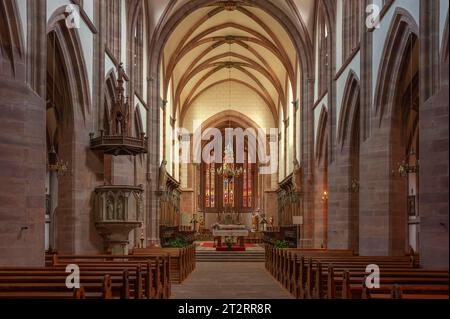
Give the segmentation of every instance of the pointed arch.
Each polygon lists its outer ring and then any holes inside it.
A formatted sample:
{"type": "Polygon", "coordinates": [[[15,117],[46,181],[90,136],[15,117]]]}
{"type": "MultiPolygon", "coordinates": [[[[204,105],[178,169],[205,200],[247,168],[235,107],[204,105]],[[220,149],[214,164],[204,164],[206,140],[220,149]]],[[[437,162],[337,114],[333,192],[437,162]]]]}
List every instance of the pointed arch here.
{"type": "Polygon", "coordinates": [[[354,71],[351,71],[348,76],[345,87],[344,92],[339,118],[338,127],[338,143],[343,147],[346,141],[349,128],[354,127],[355,123],[356,116],[359,111],[360,91],[360,83],[359,79],[354,71]]]}
{"type": "Polygon", "coordinates": [[[450,34],[449,27],[449,15],[447,12],[447,16],[445,24],[445,29],[443,35],[443,40],[441,52],[441,58],[443,62],[448,61],[449,55],[449,38],[450,34]]]}
{"type": "Polygon", "coordinates": [[[91,109],[91,95],[89,87],[89,81],[87,73],[87,68],[83,53],[80,36],[78,31],[75,27],[70,29],[65,26],[66,16],[65,8],[64,6],[57,9],[50,18],[47,24],[47,34],[54,32],[57,38],[57,41],[61,49],[64,63],[64,68],[67,73],[68,82],[71,89],[69,93],[72,101],[73,109],[72,113],[75,119],[79,118],[78,112],[81,112],[81,117],[86,124],[87,117],[91,109]]]}
{"type": "Polygon", "coordinates": [[[23,31],[18,10],[17,5],[15,0],[4,0],[0,2],[0,67],[1,65],[0,74],[7,76],[15,77],[17,75],[26,74],[24,72],[19,71],[19,68],[25,68],[24,59],[24,46],[23,31]],[[10,65],[10,70],[5,69],[5,65],[10,65]]]}
{"type": "Polygon", "coordinates": [[[130,66],[128,71],[130,76],[132,86],[130,96],[134,96],[136,94],[141,97],[142,97],[145,91],[144,89],[145,81],[144,82],[145,49],[148,25],[147,27],[146,5],[147,5],[145,1],[133,1],[130,5],[127,21],[131,21],[128,30],[128,45],[131,49],[128,54],[128,60],[131,61],[130,66]]]}
{"type": "MultiPolygon", "coordinates": [[[[244,114],[240,112],[232,110],[227,110],[216,114],[212,116],[206,120],[202,123],[201,127],[198,127],[194,134],[202,134],[206,129],[211,128],[216,128],[222,126],[226,122],[230,122],[234,123],[238,126],[245,130],[249,128],[254,129],[257,135],[257,130],[261,128],[255,121],[248,117],[244,114]]],[[[200,149],[201,145],[194,144],[192,149],[196,150],[200,149]]],[[[256,144],[251,146],[256,149],[256,144]]],[[[258,138],[256,135],[256,139],[258,138]]]]}
{"type": "Polygon", "coordinates": [[[111,111],[111,107],[113,102],[116,98],[116,94],[117,80],[115,72],[112,68],[107,74],[105,81],[105,98],[107,99],[108,103],[108,104],[104,106],[108,107],[108,111],[111,111]]]}
{"type": "Polygon", "coordinates": [[[116,99],[116,94],[117,80],[115,72],[112,68],[107,74],[105,81],[104,92],[103,115],[104,113],[103,124],[103,128],[106,132],[110,132],[111,114],[113,104],[116,99]]]}
{"type": "MultiPolygon", "coordinates": [[[[183,123],[186,115],[191,105],[193,105],[195,101],[212,88],[224,83],[228,83],[230,82],[239,84],[244,86],[257,94],[261,99],[265,101],[266,107],[268,107],[273,117],[275,123],[277,123],[277,116],[278,118],[276,107],[264,87],[260,86],[260,90],[264,90],[263,93],[256,87],[241,80],[232,78],[231,79],[227,79],[215,82],[209,85],[203,89],[199,91],[196,95],[191,98],[187,99],[187,104],[181,109],[180,116],[180,122],[183,123]]],[[[192,92],[191,96],[192,95],[196,92],[192,92]]]]}
{"type": "Polygon", "coordinates": [[[328,111],[326,107],[322,105],[322,109],[319,117],[317,133],[316,146],[316,152],[315,152],[317,162],[320,162],[324,154],[324,149],[326,152],[327,138],[328,134],[327,133],[328,111]]]}
{"type": "Polygon", "coordinates": [[[440,51],[441,74],[441,85],[443,85],[448,84],[449,68],[448,69],[449,57],[449,39],[450,35],[449,24],[449,13],[447,13],[447,16],[445,24],[445,29],[443,34],[442,47],[440,51]]]}
{"type": "Polygon", "coordinates": [[[393,18],[388,32],[389,36],[384,46],[382,57],[383,57],[378,75],[375,96],[375,110],[379,118],[379,124],[380,126],[385,113],[391,113],[393,106],[396,93],[395,91],[396,87],[394,84],[398,82],[400,75],[404,55],[411,40],[411,35],[418,37],[419,29],[417,24],[409,12],[401,8],[397,8],[393,18]]]}
{"type": "Polygon", "coordinates": [[[136,125],[135,126],[136,132],[136,136],[140,137],[143,133],[145,134],[142,118],[142,117],[140,110],[139,105],[138,103],[135,107],[135,121],[136,125]]]}

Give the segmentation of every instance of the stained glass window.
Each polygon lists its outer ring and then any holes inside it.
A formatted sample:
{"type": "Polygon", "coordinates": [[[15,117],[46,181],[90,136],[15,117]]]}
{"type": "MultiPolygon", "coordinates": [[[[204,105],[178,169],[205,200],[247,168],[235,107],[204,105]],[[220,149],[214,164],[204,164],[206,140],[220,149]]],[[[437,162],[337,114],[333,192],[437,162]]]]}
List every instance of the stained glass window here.
{"type": "Polygon", "coordinates": [[[252,180],[253,174],[252,169],[252,165],[247,154],[246,153],[245,159],[243,170],[243,207],[246,208],[251,208],[252,206],[252,180]]]}
{"type": "MultiPolygon", "coordinates": [[[[213,162],[211,163],[206,165],[205,177],[205,207],[208,208],[212,208],[216,207],[216,192],[215,177],[216,179],[215,163],[213,162]]],[[[210,157],[214,156],[213,152],[210,157]]]]}
{"type": "MultiPolygon", "coordinates": [[[[228,206],[235,207],[235,177],[230,180],[223,178],[223,202],[224,206],[228,206]]],[[[232,164],[230,169],[234,169],[235,165],[236,164],[232,164]]]]}
{"type": "MultiPolygon", "coordinates": [[[[226,154],[223,158],[222,163],[215,163],[213,159],[202,163],[202,192],[201,199],[203,208],[208,212],[220,212],[224,210],[228,207],[240,212],[250,212],[255,207],[255,193],[254,188],[257,188],[256,171],[254,161],[251,157],[246,144],[244,152],[244,163],[237,163],[237,157],[228,153],[230,159],[228,162],[225,160],[226,154]],[[222,172],[225,171],[239,171],[238,175],[230,179],[224,177],[222,172]],[[223,171],[219,173],[221,167],[223,171]]],[[[225,153],[227,152],[226,147],[222,151],[225,153]]],[[[214,156],[213,151],[210,156],[214,156]]]]}

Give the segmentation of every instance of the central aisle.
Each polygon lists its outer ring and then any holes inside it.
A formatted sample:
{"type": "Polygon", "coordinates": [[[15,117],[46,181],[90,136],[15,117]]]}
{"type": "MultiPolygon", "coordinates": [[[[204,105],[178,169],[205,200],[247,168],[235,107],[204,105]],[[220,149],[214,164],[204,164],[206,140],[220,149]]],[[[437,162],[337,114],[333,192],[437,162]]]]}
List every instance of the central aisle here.
{"type": "Polygon", "coordinates": [[[264,263],[255,262],[243,263],[228,262],[224,263],[215,262],[211,263],[207,262],[197,263],[196,270],[182,285],[172,285],[172,298],[175,299],[291,299],[292,297],[279,283],[272,278],[270,274],[266,271],[264,263]]]}

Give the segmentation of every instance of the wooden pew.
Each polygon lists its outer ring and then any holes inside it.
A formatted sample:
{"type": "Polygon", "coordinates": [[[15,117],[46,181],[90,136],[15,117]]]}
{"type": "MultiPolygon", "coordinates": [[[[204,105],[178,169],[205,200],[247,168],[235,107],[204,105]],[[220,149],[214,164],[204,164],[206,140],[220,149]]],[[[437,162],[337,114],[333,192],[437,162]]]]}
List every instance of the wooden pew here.
{"type": "Polygon", "coordinates": [[[353,256],[353,250],[336,250],[314,249],[278,249],[270,247],[266,249],[266,256],[268,256],[269,260],[267,264],[268,269],[277,280],[281,283],[291,292],[295,294],[298,288],[298,277],[299,273],[298,266],[299,256],[308,257],[315,257],[319,258],[322,256],[353,256]]]}
{"type": "Polygon", "coordinates": [[[123,283],[126,279],[121,277],[119,282],[113,281],[110,275],[98,276],[98,275],[86,277],[82,279],[84,283],[80,288],[69,289],[66,285],[66,276],[62,276],[58,271],[43,269],[38,270],[26,270],[24,274],[21,270],[9,271],[0,270],[0,299],[87,299],[109,299],[113,298],[113,290],[123,293],[123,283]]]}
{"type": "MultiPolygon", "coordinates": [[[[150,256],[74,256],[54,255],[46,257],[46,263],[52,267],[42,268],[0,268],[0,297],[21,298],[134,298],[169,298],[171,293],[170,288],[170,255],[154,254],[150,256]],[[82,287],[73,291],[66,287],[66,279],[68,275],[65,267],[70,264],[76,264],[80,269],[80,280],[82,287]]],[[[184,260],[189,261],[188,256],[184,260]]]]}
{"type": "Polygon", "coordinates": [[[344,263],[337,265],[317,260],[310,259],[306,262],[300,261],[300,265],[303,265],[303,272],[306,272],[306,276],[299,277],[300,287],[297,297],[310,298],[361,298],[365,299],[373,292],[380,293],[384,293],[392,288],[395,284],[405,285],[407,291],[410,285],[425,285],[425,290],[428,286],[443,285],[448,286],[448,271],[434,271],[412,268],[411,264],[405,263],[399,266],[397,265],[398,261],[391,262],[388,257],[375,257],[376,261],[371,258],[371,263],[375,263],[380,267],[381,275],[381,281],[383,289],[369,290],[365,287],[365,281],[367,274],[365,270],[367,262],[361,264],[360,260],[351,261],[358,257],[346,258],[344,263]]]}
{"type": "Polygon", "coordinates": [[[372,264],[377,264],[384,273],[387,271],[395,271],[400,272],[409,269],[413,269],[407,258],[402,259],[387,257],[362,257],[358,256],[346,257],[333,257],[320,256],[309,258],[307,262],[299,262],[299,272],[303,274],[298,281],[301,283],[298,287],[300,297],[315,298],[321,298],[325,296],[328,298],[335,298],[339,295],[336,291],[342,290],[342,283],[336,275],[342,275],[345,270],[351,269],[367,276],[366,269],[367,265],[372,264]]]}
{"type": "Polygon", "coordinates": [[[411,272],[408,270],[399,270],[387,272],[381,271],[380,288],[376,288],[370,289],[366,287],[365,282],[366,275],[352,271],[344,271],[342,278],[337,279],[335,276],[335,282],[342,279],[342,286],[341,297],[344,299],[395,299],[406,298],[409,296],[413,299],[421,299],[421,296],[426,299],[432,299],[435,295],[439,300],[444,296],[448,297],[449,271],[435,271],[418,269],[418,270],[411,272]]]}
{"type": "Polygon", "coordinates": [[[182,283],[195,269],[196,264],[195,257],[195,248],[194,244],[189,246],[184,248],[161,248],[157,247],[153,248],[135,248],[131,253],[132,256],[140,256],[144,257],[146,256],[150,257],[155,256],[159,254],[170,254],[171,264],[170,270],[171,272],[171,279],[173,283],[182,283]]]}
{"type": "Polygon", "coordinates": [[[79,266],[81,272],[90,271],[104,271],[109,272],[127,269],[131,271],[137,267],[143,267],[140,272],[142,278],[137,284],[145,283],[145,289],[137,298],[144,296],[148,298],[164,299],[169,298],[171,294],[170,275],[170,259],[168,255],[164,256],[157,255],[153,256],[113,256],[109,255],[87,256],[77,256],[55,255],[53,258],[53,267],[64,267],[70,264],[75,264],[79,266]]]}
{"type": "Polygon", "coordinates": [[[425,286],[398,285],[397,284],[392,287],[391,293],[388,295],[382,295],[378,290],[376,293],[367,295],[367,299],[442,299],[449,300],[449,289],[448,285],[444,285],[440,286],[439,285],[425,286]]]}
{"type": "Polygon", "coordinates": [[[414,255],[394,257],[376,256],[353,256],[351,251],[325,250],[278,249],[268,245],[266,249],[266,269],[297,298],[377,298],[395,295],[392,291],[397,284],[405,290],[400,294],[406,298],[416,298],[422,296],[426,298],[443,298],[448,293],[445,288],[448,284],[448,271],[430,271],[417,269],[418,261],[418,256],[414,255]],[[372,290],[368,291],[363,284],[367,275],[365,267],[370,264],[376,264],[380,267],[382,279],[382,288],[376,291],[372,290]],[[347,270],[348,279],[344,276],[347,270]]]}

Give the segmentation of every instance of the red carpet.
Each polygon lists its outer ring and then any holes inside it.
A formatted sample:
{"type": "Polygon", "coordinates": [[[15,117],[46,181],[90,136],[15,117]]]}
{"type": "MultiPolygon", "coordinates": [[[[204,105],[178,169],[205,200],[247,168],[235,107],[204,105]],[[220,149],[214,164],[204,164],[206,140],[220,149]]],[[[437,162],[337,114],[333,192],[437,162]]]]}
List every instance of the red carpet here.
{"type": "MultiPolygon", "coordinates": [[[[205,243],[201,243],[201,247],[208,248],[214,248],[214,243],[212,242],[203,242],[205,243]]],[[[246,249],[247,248],[252,248],[256,246],[252,244],[251,244],[245,244],[246,249]]]]}
{"type": "Polygon", "coordinates": [[[237,246],[233,246],[231,250],[226,247],[227,246],[224,246],[220,247],[216,247],[216,251],[228,251],[239,252],[246,251],[246,248],[237,246]]]}

